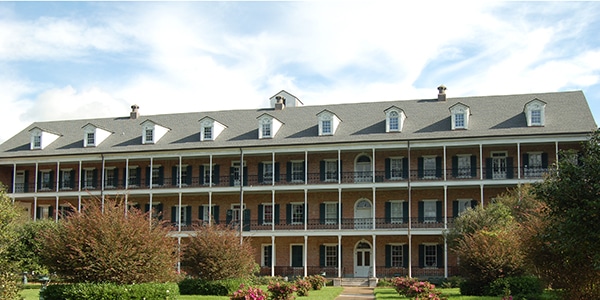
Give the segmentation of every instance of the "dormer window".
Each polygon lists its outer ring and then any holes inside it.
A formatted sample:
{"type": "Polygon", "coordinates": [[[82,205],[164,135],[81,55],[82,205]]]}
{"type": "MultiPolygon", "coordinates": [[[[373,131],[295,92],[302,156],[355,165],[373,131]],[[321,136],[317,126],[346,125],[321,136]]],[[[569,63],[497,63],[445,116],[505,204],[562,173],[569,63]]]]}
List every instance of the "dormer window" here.
{"type": "Polygon", "coordinates": [[[524,108],[524,113],[526,114],[527,124],[528,127],[537,126],[545,126],[545,109],[546,103],[538,99],[534,99],[526,104],[524,108]]]}
{"type": "Polygon", "coordinates": [[[334,114],[327,110],[325,110],[317,114],[318,120],[319,136],[328,135],[333,135],[335,132],[340,122],[339,118],[334,114]]]}
{"type": "Polygon", "coordinates": [[[469,125],[470,110],[469,107],[460,102],[450,107],[451,117],[451,122],[452,122],[451,126],[452,130],[464,129],[468,129],[469,125]]]}
{"type": "Polygon", "coordinates": [[[90,132],[86,134],[86,144],[89,146],[95,146],[95,133],[91,132],[90,132]]]}
{"type": "Polygon", "coordinates": [[[143,129],[142,134],[142,144],[154,144],[158,142],[169,130],[169,129],[158,124],[157,124],[150,120],[146,120],[141,124],[143,129]]]}
{"type": "Polygon", "coordinates": [[[83,147],[95,147],[102,143],[109,135],[110,137],[111,132],[100,128],[88,122],[83,128],[84,133],[83,140],[83,147]]]}
{"type": "Polygon", "coordinates": [[[41,142],[42,138],[41,133],[33,136],[33,140],[32,147],[34,149],[41,149],[41,142]]]}
{"type": "Polygon", "coordinates": [[[389,108],[384,111],[386,115],[386,132],[401,132],[403,128],[403,124],[405,119],[405,115],[403,110],[402,110],[397,107],[394,106],[389,108]]]}
{"type": "Polygon", "coordinates": [[[206,117],[200,120],[201,127],[200,130],[200,141],[211,141],[216,139],[219,135],[226,127],[222,124],[209,117],[206,117]]]}
{"type": "Polygon", "coordinates": [[[277,133],[280,128],[281,128],[282,124],[280,121],[268,114],[264,114],[258,117],[258,131],[259,139],[268,138],[273,138],[277,133]]]}
{"type": "Polygon", "coordinates": [[[38,127],[36,127],[30,130],[30,149],[32,150],[43,149],[50,144],[56,140],[60,136],[61,135],[49,132],[38,127]]]}

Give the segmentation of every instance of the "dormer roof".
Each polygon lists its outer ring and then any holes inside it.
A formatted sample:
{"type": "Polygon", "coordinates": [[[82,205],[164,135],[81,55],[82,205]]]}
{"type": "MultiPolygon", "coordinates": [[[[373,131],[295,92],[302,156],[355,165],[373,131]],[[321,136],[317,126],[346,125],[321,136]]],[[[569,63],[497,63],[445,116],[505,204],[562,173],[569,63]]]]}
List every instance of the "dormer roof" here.
{"type": "Polygon", "coordinates": [[[170,129],[159,124],[149,119],[147,119],[139,125],[143,126],[142,127],[142,144],[156,144],[170,129]]]}

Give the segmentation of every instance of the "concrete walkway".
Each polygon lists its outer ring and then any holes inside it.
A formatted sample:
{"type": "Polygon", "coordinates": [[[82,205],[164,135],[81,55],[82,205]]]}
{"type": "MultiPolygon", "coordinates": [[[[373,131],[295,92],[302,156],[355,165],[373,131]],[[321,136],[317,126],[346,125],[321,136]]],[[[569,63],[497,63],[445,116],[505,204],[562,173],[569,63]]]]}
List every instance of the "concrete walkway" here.
{"type": "Polygon", "coordinates": [[[370,287],[356,287],[348,286],[344,287],[342,292],[339,296],[334,299],[336,300],[371,300],[375,299],[374,292],[374,288],[370,287]]]}

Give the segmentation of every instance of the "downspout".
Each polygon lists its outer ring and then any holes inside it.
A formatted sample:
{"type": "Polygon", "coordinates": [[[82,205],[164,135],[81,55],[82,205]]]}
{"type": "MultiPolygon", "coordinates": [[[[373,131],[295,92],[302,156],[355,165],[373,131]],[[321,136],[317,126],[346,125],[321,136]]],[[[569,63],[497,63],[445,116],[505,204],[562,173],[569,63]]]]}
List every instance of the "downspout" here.
{"type": "Polygon", "coordinates": [[[410,141],[407,141],[408,159],[408,176],[407,180],[408,196],[408,226],[407,230],[408,246],[408,258],[409,256],[408,265],[408,277],[412,279],[412,239],[411,235],[412,219],[412,211],[411,213],[412,206],[412,202],[411,179],[411,156],[410,141]]]}
{"type": "Polygon", "coordinates": [[[105,201],[104,196],[104,184],[105,162],[105,158],[103,153],[101,153],[102,162],[101,179],[101,185],[100,183],[101,191],[100,189],[101,195],[101,204],[102,212],[104,212],[104,205],[105,201]]]}

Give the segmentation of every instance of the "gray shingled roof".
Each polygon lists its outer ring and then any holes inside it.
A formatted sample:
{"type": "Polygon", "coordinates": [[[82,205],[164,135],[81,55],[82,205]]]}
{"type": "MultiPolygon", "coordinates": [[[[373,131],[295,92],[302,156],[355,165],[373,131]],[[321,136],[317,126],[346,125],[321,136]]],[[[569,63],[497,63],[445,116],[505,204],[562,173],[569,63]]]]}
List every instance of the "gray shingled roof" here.
{"type": "Polygon", "coordinates": [[[136,120],[126,117],[40,122],[33,123],[0,146],[0,158],[49,155],[105,153],[186,149],[204,149],[228,147],[244,147],[357,142],[489,137],[524,135],[589,133],[597,127],[582,91],[450,98],[443,102],[433,99],[394,101],[290,107],[277,111],[273,109],[259,109],[185,113],[142,116],[136,120]],[[526,103],[536,98],[546,103],[545,127],[527,127],[523,108],[526,103]],[[318,136],[317,114],[325,109],[331,111],[343,120],[333,136],[318,136]],[[35,126],[62,135],[43,150],[29,150],[30,130],[35,126]],[[284,124],[274,138],[258,140],[257,117],[265,113],[269,114],[284,124]],[[459,102],[470,107],[471,112],[469,129],[452,131],[449,108],[459,102]],[[215,141],[199,142],[200,118],[210,117],[227,127],[215,141]],[[88,122],[113,133],[97,147],[83,148],[83,128],[88,122]],[[405,111],[406,119],[402,133],[385,133],[385,109],[395,106],[405,111]],[[140,124],[147,119],[170,129],[155,145],[142,145],[142,128],[140,124]]]}

